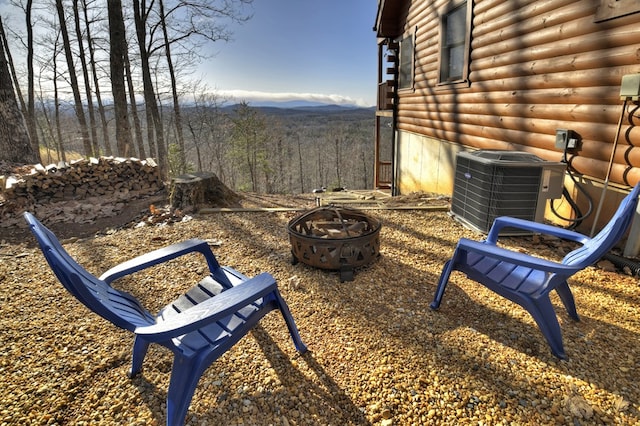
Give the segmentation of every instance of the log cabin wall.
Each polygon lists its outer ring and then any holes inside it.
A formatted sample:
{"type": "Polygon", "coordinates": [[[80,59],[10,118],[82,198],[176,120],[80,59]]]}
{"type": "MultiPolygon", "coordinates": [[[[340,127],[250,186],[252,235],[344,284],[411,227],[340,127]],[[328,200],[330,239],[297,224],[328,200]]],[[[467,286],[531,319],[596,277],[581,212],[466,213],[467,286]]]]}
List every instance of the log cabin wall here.
{"type": "MultiPolygon", "coordinates": [[[[620,92],[621,76],[640,72],[640,12],[597,22],[596,16],[605,0],[475,0],[472,6],[472,25],[468,81],[468,87],[439,86],[440,13],[450,0],[425,1],[417,0],[396,2],[400,10],[393,13],[398,21],[392,25],[388,22],[391,0],[379,2],[378,36],[396,39],[415,31],[414,81],[412,90],[398,90],[396,102],[397,185],[401,194],[416,190],[452,193],[456,152],[468,149],[504,149],[530,152],[545,160],[557,162],[563,159],[563,150],[555,147],[555,129],[571,129],[580,136],[579,149],[567,155],[568,163],[597,202],[609,169],[609,161],[623,107],[620,92]],[[384,35],[385,28],[398,33],[384,35]]],[[[640,181],[640,127],[635,127],[640,119],[637,102],[629,102],[621,122],[622,127],[610,174],[611,188],[632,186],[640,181]]],[[[587,203],[582,194],[574,188],[569,188],[579,205],[587,203]]],[[[606,205],[614,207],[618,204],[612,199],[606,205]]],[[[609,220],[604,212],[601,220],[609,220]]]]}

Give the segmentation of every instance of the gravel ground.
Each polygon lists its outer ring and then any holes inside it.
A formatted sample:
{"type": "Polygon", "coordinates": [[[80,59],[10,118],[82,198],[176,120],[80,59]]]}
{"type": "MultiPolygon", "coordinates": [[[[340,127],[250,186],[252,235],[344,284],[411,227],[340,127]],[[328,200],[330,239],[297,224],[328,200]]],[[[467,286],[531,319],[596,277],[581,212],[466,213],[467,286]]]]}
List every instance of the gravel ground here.
{"type": "MultiPolygon", "coordinates": [[[[115,264],[143,252],[192,237],[209,239],[220,262],[251,276],[266,270],[275,276],[310,352],[301,356],[295,350],[280,316],[274,312],[205,372],[193,398],[185,423],[191,425],[394,425],[448,424],[577,425],[628,425],[640,423],[640,344],[640,294],[637,278],[589,267],[570,280],[582,321],[571,321],[555,297],[569,361],[560,361],[552,355],[530,316],[522,309],[456,273],[438,312],[429,308],[441,268],[461,236],[477,239],[481,236],[465,229],[443,212],[419,210],[373,210],[367,212],[382,220],[381,257],[371,265],[358,269],[354,281],[340,283],[338,273],[291,263],[286,225],[296,212],[213,213],[175,224],[121,229],[86,238],[64,240],[65,248],[90,271],[98,275],[115,264]]],[[[51,273],[30,237],[21,243],[0,241],[0,425],[91,424],[163,425],[165,421],[165,401],[172,359],[169,351],[153,346],[146,358],[142,375],[127,379],[133,336],[96,316],[67,294],[51,273]]],[[[193,284],[207,271],[202,259],[194,255],[114,283],[139,297],[154,312],[193,284]]],[[[553,259],[569,249],[564,243],[520,237],[505,239],[506,244],[553,259]]]]}

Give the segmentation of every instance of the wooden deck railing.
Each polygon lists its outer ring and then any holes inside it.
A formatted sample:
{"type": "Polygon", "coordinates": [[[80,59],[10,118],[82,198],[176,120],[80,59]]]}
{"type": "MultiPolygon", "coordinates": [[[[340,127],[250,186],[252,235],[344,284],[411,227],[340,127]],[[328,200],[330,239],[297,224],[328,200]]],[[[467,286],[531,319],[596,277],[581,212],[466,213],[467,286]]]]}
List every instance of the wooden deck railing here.
{"type": "Polygon", "coordinates": [[[392,184],[392,163],[389,161],[379,161],[377,165],[376,178],[376,188],[390,188],[392,184]]]}

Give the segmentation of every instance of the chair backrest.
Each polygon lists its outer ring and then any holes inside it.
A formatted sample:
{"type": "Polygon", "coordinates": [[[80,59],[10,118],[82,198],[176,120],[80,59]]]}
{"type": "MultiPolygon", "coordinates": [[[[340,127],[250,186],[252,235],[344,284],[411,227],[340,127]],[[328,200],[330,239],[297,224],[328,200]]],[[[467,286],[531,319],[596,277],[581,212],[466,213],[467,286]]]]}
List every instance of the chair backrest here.
{"type": "Polygon", "coordinates": [[[117,290],[88,272],[69,255],[52,232],[38,221],[31,213],[25,211],[24,216],[32,231],[49,265],[59,280],[70,293],[91,310],[119,327],[132,331],[138,326],[143,326],[155,323],[153,316],[143,307],[136,298],[125,292],[117,290]]]}
{"type": "Polygon", "coordinates": [[[595,236],[588,241],[582,246],[566,255],[562,263],[580,268],[584,268],[594,263],[604,256],[625,234],[630,225],[636,209],[640,192],[640,184],[637,184],[631,192],[623,199],[614,215],[605,227],[595,236]]]}

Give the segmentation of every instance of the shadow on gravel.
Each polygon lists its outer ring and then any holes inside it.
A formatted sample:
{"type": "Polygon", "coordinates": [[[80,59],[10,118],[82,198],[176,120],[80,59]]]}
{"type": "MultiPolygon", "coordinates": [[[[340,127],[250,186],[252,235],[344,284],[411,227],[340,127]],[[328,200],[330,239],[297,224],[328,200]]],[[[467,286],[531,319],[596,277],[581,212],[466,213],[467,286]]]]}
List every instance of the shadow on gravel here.
{"type": "MultiPolygon", "coordinates": [[[[302,355],[295,355],[300,359],[312,370],[317,379],[317,383],[306,378],[291,362],[290,357],[281,350],[279,346],[261,326],[257,325],[252,332],[258,343],[273,367],[285,389],[294,391],[294,395],[288,395],[287,399],[294,399],[301,394],[305,397],[304,409],[317,414],[320,423],[329,424],[337,421],[341,424],[360,425],[370,425],[363,413],[348,396],[345,390],[341,389],[315,358],[310,350],[302,355]]],[[[285,343],[292,344],[290,339],[285,343]]]]}
{"type": "MultiPolygon", "coordinates": [[[[89,223],[71,223],[67,222],[49,223],[45,220],[42,222],[62,241],[72,238],[77,239],[90,237],[113,230],[121,229],[131,227],[139,220],[148,214],[150,205],[155,203],[161,205],[167,202],[166,194],[164,195],[156,196],[130,201],[117,216],[100,218],[89,223]]],[[[29,247],[35,247],[36,242],[27,226],[25,221],[24,226],[4,228],[0,226],[0,243],[11,244],[25,244],[29,247]]]]}

